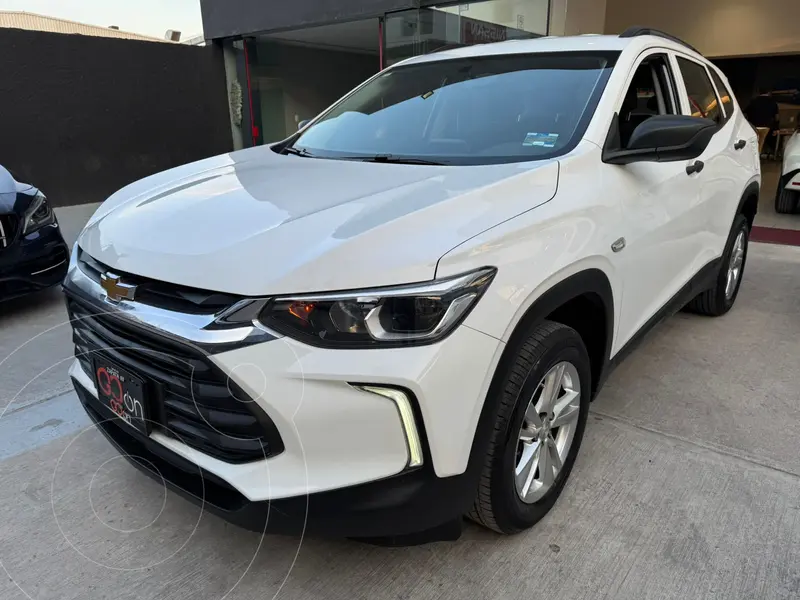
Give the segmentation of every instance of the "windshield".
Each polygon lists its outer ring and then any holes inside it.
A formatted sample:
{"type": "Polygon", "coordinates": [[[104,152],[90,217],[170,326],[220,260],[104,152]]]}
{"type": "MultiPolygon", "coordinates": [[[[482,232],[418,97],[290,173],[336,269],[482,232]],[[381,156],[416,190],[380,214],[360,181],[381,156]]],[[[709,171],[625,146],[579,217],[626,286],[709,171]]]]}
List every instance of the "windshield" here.
{"type": "Polygon", "coordinates": [[[538,160],[563,154],[575,146],[588,125],[618,53],[565,52],[549,54],[508,55],[424,62],[387,70],[342,100],[291,142],[289,147],[310,156],[326,158],[413,160],[447,164],[486,164],[538,160]]]}

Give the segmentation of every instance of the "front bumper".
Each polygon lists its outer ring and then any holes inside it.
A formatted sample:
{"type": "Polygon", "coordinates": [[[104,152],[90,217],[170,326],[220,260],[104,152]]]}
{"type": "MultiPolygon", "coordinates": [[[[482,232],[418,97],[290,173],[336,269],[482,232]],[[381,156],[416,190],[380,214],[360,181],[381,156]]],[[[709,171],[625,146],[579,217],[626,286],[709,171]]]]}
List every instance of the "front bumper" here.
{"type": "Polygon", "coordinates": [[[61,283],[68,269],[69,250],[56,223],[22,237],[0,252],[0,301],[36,292],[61,283]]]}
{"type": "Polygon", "coordinates": [[[383,480],[342,489],[277,500],[251,501],[222,478],[179,456],[155,440],[137,435],[117,420],[107,420],[93,408],[89,391],[73,379],[79,397],[88,414],[103,434],[132,465],[155,480],[165,482],[169,488],[203,509],[243,528],[261,533],[298,535],[309,534],[359,538],[383,544],[400,545],[457,539],[461,531],[461,516],[468,511],[474,498],[476,478],[466,475],[438,479],[428,467],[383,480]]]}
{"type": "Polygon", "coordinates": [[[779,186],[779,192],[781,187],[783,187],[789,190],[800,192],[800,169],[795,169],[797,170],[787,172],[783,175],[780,181],[779,186]]]}
{"type": "MultiPolygon", "coordinates": [[[[157,428],[147,437],[107,417],[93,400],[98,396],[86,360],[77,360],[69,373],[87,411],[100,429],[127,456],[140,456],[150,461],[173,487],[229,521],[260,531],[269,518],[269,531],[301,532],[306,524],[308,531],[362,538],[403,536],[458,522],[475,498],[487,429],[482,411],[487,391],[502,344],[497,340],[463,325],[447,339],[435,345],[381,350],[334,350],[311,347],[284,337],[215,353],[205,346],[206,360],[228,379],[230,388],[246,395],[276,428],[281,444],[280,452],[260,460],[236,463],[213,456],[157,428]],[[415,428],[421,440],[423,463],[414,469],[406,422],[394,401],[356,386],[374,386],[404,390],[410,400],[415,428]]],[[[133,327],[140,327],[120,307],[106,303],[102,307],[133,327]]],[[[433,539],[453,538],[454,529],[433,533],[433,539]]],[[[122,367],[128,350],[121,345],[115,359],[122,367]]]]}

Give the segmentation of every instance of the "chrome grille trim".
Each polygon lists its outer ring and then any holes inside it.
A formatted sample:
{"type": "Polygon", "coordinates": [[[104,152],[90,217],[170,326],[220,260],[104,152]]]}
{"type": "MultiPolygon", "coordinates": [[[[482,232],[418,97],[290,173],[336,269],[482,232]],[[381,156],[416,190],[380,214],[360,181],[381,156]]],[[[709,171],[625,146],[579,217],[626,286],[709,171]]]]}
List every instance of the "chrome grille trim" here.
{"type": "MultiPolygon", "coordinates": [[[[76,244],[71,255],[70,266],[63,285],[65,290],[76,294],[116,317],[130,320],[161,335],[171,336],[179,341],[190,342],[210,353],[216,353],[239,347],[262,343],[283,337],[278,334],[268,330],[259,323],[254,322],[245,326],[226,328],[220,328],[217,322],[219,315],[202,315],[177,312],[144,304],[140,302],[124,300],[117,302],[109,301],[101,285],[88,276],[78,265],[78,245],[76,244]]],[[[244,300],[243,303],[248,303],[252,300],[244,300]]]]}
{"type": "Polygon", "coordinates": [[[4,216],[0,214],[0,249],[6,249],[10,243],[8,239],[10,236],[7,235],[4,224],[4,216]]]}

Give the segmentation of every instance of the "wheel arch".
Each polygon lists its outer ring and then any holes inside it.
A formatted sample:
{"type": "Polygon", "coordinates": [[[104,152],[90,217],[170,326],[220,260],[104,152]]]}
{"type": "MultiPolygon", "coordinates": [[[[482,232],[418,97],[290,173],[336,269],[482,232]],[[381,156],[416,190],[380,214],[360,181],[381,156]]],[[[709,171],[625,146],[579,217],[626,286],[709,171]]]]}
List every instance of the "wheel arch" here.
{"type": "Polygon", "coordinates": [[[760,192],[760,185],[758,181],[751,181],[745,188],[740,199],[736,212],[733,219],[739,214],[744,214],[748,221],[750,228],[752,229],[757,212],[760,192]]]}
{"type": "MultiPolygon", "coordinates": [[[[512,330],[493,374],[478,421],[468,463],[468,473],[474,477],[478,476],[496,417],[497,405],[489,399],[497,397],[511,366],[511,359],[521,346],[524,334],[531,326],[539,322],[552,319],[572,327],[577,324],[579,328],[584,329],[578,321],[568,318],[564,307],[575,309],[590,306],[595,310],[587,313],[590,317],[603,315],[602,339],[594,345],[594,353],[588,347],[592,364],[592,399],[604,380],[603,374],[608,369],[615,328],[614,298],[611,283],[607,274],[599,268],[587,268],[560,280],[538,296],[517,321],[512,330]]],[[[583,324],[591,327],[592,319],[587,319],[583,324]]]]}
{"type": "Polygon", "coordinates": [[[573,274],[556,283],[538,296],[517,321],[509,337],[500,365],[507,360],[506,353],[511,353],[520,343],[520,339],[531,325],[546,320],[552,320],[574,328],[582,337],[589,353],[592,364],[592,398],[598,390],[604,369],[610,356],[615,330],[615,313],[614,298],[611,283],[605,272],[598,268],[589,268],[573,274]],[[602,324],[596,321],[601,318],[602,324]]]}

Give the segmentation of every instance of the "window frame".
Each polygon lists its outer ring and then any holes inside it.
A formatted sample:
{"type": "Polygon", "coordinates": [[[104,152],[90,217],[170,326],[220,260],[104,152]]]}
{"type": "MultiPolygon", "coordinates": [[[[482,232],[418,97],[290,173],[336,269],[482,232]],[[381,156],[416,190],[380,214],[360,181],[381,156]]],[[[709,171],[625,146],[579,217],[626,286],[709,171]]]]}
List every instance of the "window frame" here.
{"type": "Polygon", "coordinates": [[[724,80],[721,72],[714,65],[706,65],[709,77],[716,92],[719,104],[722,108],[724,119],[722,125],[726,124],[732,117],[736,110],[734,96],[730,89],[730,85],[724,80]],[[730,115],[722,100],[722,95],[716,80],[715,81],[715,76],[723,86],[725,91],[731,100],[730,104],[731,110],[730,115]]]}
{"type": "MultiPolygon", "coordinates": [[[[616,124],[617,131],[613,135],[620,135],[619,125],[623,105],[636,75],[642,64],[656,56],[660,56],[663,60],[663,66],[666,70],[665,76],[667,80],[668,90],[661,90],[669,93],[675,115],[683,114],[684,106],[679,94],[678,82],[675,73],[675,67],[674,58],[670,50],[666,48],[654,47],[645,50],[639,54],[629,70],[624,84],[614,106],[613,113],[617,119],[616,124]]],[[[613,127],[612,127],[608,135],[612,135],[613,127]]]]}
{"type": "Polygon", "coordinates": [[[666,73],[670,89],[668,90],[672,98],[673,106],[676,111],[682,111],[683,107],[677,92],[676,78],[674,72],[674,66],[671,61],[670,52],[664,48],[650,48],[639,55],[629,71],[621,92],[615,104],[614,111],[618,116],[620,114],[622,107],[636,73],[645,61],[659,55],[663,57],[667,71],[666,73]]]}
{"type": "Polygon", "coordinates": [[[701,67],[705,73],[708,81],[715,96],[722,119],[717,124],[718,129],[723,127],[727,121],[726,114],[716,87],[708,70],[708,65],[694,57],[683,53],[674,52],[675,67],[680,76],[681,87],[683,95],[684,115],[688,116],[692,116],[692,109],[685,78],[678,59],[682,59],[701,67]]]}

